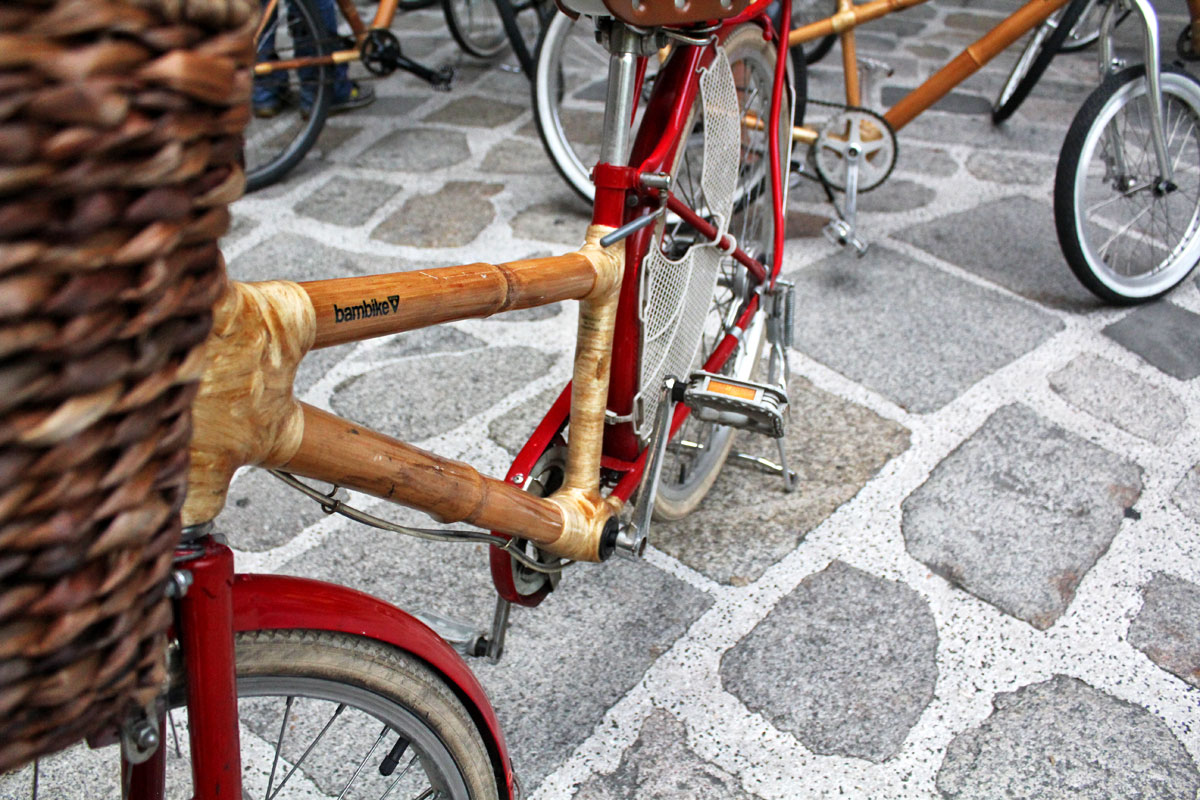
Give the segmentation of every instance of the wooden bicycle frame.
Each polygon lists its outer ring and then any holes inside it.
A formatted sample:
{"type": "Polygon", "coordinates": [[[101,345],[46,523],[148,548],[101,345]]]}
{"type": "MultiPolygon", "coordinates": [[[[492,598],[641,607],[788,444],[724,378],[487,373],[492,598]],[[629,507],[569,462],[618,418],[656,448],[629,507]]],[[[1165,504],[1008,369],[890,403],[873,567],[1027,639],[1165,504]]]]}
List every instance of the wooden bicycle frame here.
{"type": "MultiPolygon", "coordinates": [[[[899,130],[947,94],[955,87],[1028,32],[1046,20],[1070,0],[1031,0],[1007,17],[899,101],[882,115],[894,130],[899,130]]],[[[861,105],[854,30],[857,26],[899,10],[921,4],[927,0],[876,0],[856,5],[850,0],[838,0],[838,12],[833,16],[793,30],[788,37],[789,45],[801,44],[835,34],[839,36],[843,56],[844,80],[846,103],[852,106],[861,105]]],[[[810,128],[798,128],[793,131],[793,140],[806,144],[815,143],[818,133],[810,128]]]]}
{"type": "MultiPolygon", "coordinates": [[[[369,25],[364,23],[352,0],[336,0],[339,9],[349,25],[356,42],[360,44],[371,30],[389,29],[393,21],[398,7],[398,0],[380,0],[375,14],[369,25]]],[[[361,51],[357,48],[350,48],[319,56],[310,56],[285,60],[257,63],[254,67],[254,75],[263,76],[276,71],[285,71],[302,67],[341,64],[361,60],[361,51]]],[[[262,33],[261,25],[265,24],[277,10],[280,0],[268,0],[264,7],[260,28],[255,33],[254,39],[257,43],[262,33]]]]}
{"type": "MultiPolygon", "coordinates": [[[[532,541],[549,553],[576,560],[601,561],[613,552],[618,532],[616,515],[641,478],[641,446],[631,424],[606,425],[607,411],[627,417],[637,388],[637,271],[624,265],[639,265],[654,233],[649,227],[607,248],[598,239],[630,219],[658,209],[659,193],[642,188],[640,175],[664,171],[673,160],[698,88],[698,72],[715,55],[713,47],[682,47],[658,79],[642,126],[629,165],[600,164],[597,168],[597,195],[586,245],[574,254],[502,264],[473,264],[396,274],[295,283],[233,284],[216,308],[207,369],[194,410],[194,433],[184,524],[210,521],[222,508],[229,481],[239,466],[257,464],[340,485],[422,510],[443,522],[462,522],[532,541]],[[546,499],[525,492],[512,472],[506,481],[485,477],[468,465],[442,458],[294,400],[290,389],[299,361],[308,350],[570,299],[581,301],[570,401],[555,406],[569,415],[571,432],[563,487],[546,499]],[[623,474],[612,494],[601,495],[602,466],[623,474]]],[[[762,266],[739,248],[733,252],[759,284],[772,282],[781,265],[782,193],[777,141],[772,149],[776,260],[762,266]]],[[[738,332],[730,332],[704,366],[718,369],[738,343],[738,332]]],[[[722,29],[755,19],[771,35],[762,0],[722,29]]],[[[675,199],[671,210],[692,218],[702,234],[708,224],[675,199]]],[[[757,295],[742,312],[738,325],[745,328],[758,309],[757,295]]],[[[785,68],[777,64],[775,81],[782,89],[785,68]]],[[[561,430],[566,414],[546,426],[561,430]]],[[[687,412],[676,414],[676,429],[687,412]]]]}

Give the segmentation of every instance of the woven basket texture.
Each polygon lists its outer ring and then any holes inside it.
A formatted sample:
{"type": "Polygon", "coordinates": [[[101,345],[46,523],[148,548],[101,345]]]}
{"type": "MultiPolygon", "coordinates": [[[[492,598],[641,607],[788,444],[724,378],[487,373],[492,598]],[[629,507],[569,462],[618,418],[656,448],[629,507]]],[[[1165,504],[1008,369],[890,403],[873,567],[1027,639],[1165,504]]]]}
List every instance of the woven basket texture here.
{"type": "Polygon", "coordinates": [[[254,0],[3,0],[0,4],[0,773],[121,722],[132,710],[152,704],[162,689],[170,608],[163,593],[179,534],[178,510],[185,488],[190,413],[213,303],[224,285],[224,265],[216,241],[229,225],[228,204],[241,194],[240,138],[248,113],[254,0]]]}

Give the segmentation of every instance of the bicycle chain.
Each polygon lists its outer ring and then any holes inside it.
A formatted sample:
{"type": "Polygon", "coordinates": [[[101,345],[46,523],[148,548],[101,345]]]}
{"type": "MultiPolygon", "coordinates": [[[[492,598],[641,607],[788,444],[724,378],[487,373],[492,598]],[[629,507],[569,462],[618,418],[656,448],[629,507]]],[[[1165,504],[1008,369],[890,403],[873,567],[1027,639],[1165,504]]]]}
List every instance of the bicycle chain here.
{"type": "MultiPolygon", "coordinates": [[[[858,190],[859,194],[871,191],[886,182],[894,169],[899,151],[895,130],[884,116],[868,108],[830,101],[824,101],[810,98],[806,104],[813,105],[840,110],[839,113],[823,123],[818,135],[823,131],[844,112],[854,112],[866,115],[876,121],[884,135],[891,141],[892,155],[887,169],[879,179],[868,185],[860,184],[858,190]]],[[[832,192],[844,192],[845,187],[824,175],[816,159],[816,144],[809,147],[808,157],[815,175],[810,175],[803,171],[797,173],[804,177],[820,182],[832,199],[832,192]]]]}

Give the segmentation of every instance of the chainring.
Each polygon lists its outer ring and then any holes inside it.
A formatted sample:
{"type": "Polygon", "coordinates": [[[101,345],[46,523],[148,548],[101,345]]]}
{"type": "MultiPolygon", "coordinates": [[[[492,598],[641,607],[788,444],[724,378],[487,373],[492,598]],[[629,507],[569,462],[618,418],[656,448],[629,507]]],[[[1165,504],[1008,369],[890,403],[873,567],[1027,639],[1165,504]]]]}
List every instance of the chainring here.
{"type": "MultiPolygon", "coordinates": [[[[561,437],[557,437],[536,461],[524,486],[525,490],[539,497],[547,497],[560,487],[565,476],[567,447],[561,437]]],[[[524,596],[536,594],[548,582],[550,590],[556,589],[562,572],[543,573],[530,568],[512,558],[512,578],[515,591],[524,596]]],[[[541,564],[552,566],[562,564],[562,559],[545,552],[528,540],[518,538],[516,546],[527,556],[541,564]]]]}
{"type": "Polygon", "coordinates": [[[845,191],[847,156],[854,142],[858,142],[859,150],[858,173],[858,193],[872,191],[885,182],[894,168],[898,146],[894,130],[884,117],[864,108],[845,108],[822,126],[812,151],[815,167],[823,182],[836,191],[845,191]]]}

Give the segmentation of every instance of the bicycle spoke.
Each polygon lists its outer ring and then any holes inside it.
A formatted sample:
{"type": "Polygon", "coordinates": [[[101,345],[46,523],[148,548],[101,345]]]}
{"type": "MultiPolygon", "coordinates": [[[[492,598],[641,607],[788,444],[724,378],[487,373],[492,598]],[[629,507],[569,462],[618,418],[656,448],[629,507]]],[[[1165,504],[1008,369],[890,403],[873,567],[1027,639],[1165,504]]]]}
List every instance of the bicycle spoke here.
{"type": "Polygon", "coordinates": [[[343,800],[350,787],[357,778],[366,762],[375,751],[386,736],[390,729],[385,725],[375,741],[359,763],[351,776],[339,794],[336,800],[343,800]]]}
{"type": "Polygon", "coordinates": [[[274,757],[268,781],[265,797],[269,800],[272,795],[273,782],[282,750],[282,747],[288,721],[294,701],[294,696],[288,696],[285,702],[285,708],[283,718],[281,722],[279,736],[276,743],[274,757]]]}
{"type": "Polygon", "coordinates": [[[296,773],[315,747],[323,738],[333,724],[345,709],[346,705],[342,702],[336,709],[318,735],[308,746],[300,758],[293,766],[290,772],[284,777],[275,793],[268,796],[267,800],[273,800],[283,788],[291,777],[296,773]]]}
{"type": "Polygon", "coordinates": [[[414,753],[408,762],[387,787],[384,792],[378,800],[386,800],[387,797],[411,768],[418,759],[418,755],[414,753]]]}

